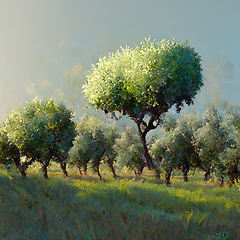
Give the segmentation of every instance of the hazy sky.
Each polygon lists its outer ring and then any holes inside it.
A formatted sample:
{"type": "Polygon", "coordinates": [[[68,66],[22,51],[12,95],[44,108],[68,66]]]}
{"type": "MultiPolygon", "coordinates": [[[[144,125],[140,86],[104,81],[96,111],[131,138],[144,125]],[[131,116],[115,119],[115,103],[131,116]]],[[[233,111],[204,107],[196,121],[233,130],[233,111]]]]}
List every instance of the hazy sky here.
{"type": "Polygon", "coordinates": [[[220,98],[231,101],[235,104],[240,104],[240,49],[239,45],[240,33],[240,0],[234,0],[152,0],[38,0],[0,0],[0,101],[1,105],[0,114],[0,119],[4,119],[5,115],[10,113],[12,109],[22,106],[29,99],[54,96],[71,102],[74,108],[79,112],[84,104],[81,94],[81,85],[84,80],[85,70],[90,67],[90,63],[94,63],[102,56],[119,49],[119,46],[132,45],[149,36],[157,41],[164,39],[189,40],[189,44],[202,56],[202,63],[204,71],[205,85],[196,100],[196,105],[220,98]]]}

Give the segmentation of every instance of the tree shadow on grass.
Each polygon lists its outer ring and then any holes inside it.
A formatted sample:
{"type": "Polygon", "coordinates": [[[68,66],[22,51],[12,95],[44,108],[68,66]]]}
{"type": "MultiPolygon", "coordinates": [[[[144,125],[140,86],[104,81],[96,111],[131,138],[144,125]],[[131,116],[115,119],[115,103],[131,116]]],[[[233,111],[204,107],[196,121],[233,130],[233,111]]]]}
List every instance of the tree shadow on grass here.
{"type": "MultiPolygon", "coordinates": [[[[55,178],[45,179],[41,176],[37,175],[30,175],[26,180],[16,175],[14,178],[0,175],[0,222],[0,239],[7,239],[141,239],[208,239],[212,239],[214,233],[217,229],[228,232],[233,238],[238,236],[240,230],[237,227],[238,222],[230,226],[225,223],[231,220],[229,219],[222,221],[218,219],[219,215],[215,214],[214,209],[209,207],[207,203],[199,202],[192,202],[185,198],[174,195],[174,192],[164,186],[154,184],[123,180],[112,182],[97,184],[95,186],[95,180],[87,182],[82,181],[78,181],[74,183],[55,178]],[[78,187],[73,185],[78,183],[78,187]]],[[[226,210],[224,216],[230,218],[230,211],[226,210]]],[[[231,217],[237,220],[236,214],[231,217]]]]}
{"type": "Polygon", "coordinates": [[[1,217],[0,230],[0,239],[4,238],[9,239],[63,239],[67,237],[69,229],[73,228],[77,228],[74,219],[71,219],[71,209],[77,205],[84,208],[84,202],[76,195],[79,193],[79,189],[73,186],[68,182],[61,179],[45,179],[41,176],[35,175],[29,175],[26,180],[21,177],[15,176],[12,178],[8,176],[0,176],[0,196],[1,200],[0,205],[0,213],[1,217]]]}

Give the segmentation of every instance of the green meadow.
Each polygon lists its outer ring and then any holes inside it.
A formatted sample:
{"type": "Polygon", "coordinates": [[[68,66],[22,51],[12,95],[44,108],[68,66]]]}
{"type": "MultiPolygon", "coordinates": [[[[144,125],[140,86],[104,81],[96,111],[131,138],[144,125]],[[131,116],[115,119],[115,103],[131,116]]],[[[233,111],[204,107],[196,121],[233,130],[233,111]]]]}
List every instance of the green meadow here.
{"type": "Polygon", "coordinates": [[[203,182],[203,175],[198,172],[189,174],[189,183],[184,183],[180,172],[174,172],[171,186],[167,187],[163,180],[156,182],[154,174],[149,171],[145,171],[141,179],[136,181],[131,173],[119,173],[116,181],[109,172],[103,171],[103,177],[105,181],[100,181],[94,173],[88,172],[88,176],[80,176],[76,169],[68,169],[69,175],[68,179],[63,179],[60,169],[55,166],[50,166],[49,179],[43,178],[36,167],[31,167],[27,172],[27,179],[23,179],[15,169],[8,170],[1,166],[0,171],[0,239],[52,239],[134,239],[138,240],[145,239],[233,239],[239,239],[240,233],[240,189],[239,185],[219,187],[219,182],[216,178],[208,182],[203,182]]]}

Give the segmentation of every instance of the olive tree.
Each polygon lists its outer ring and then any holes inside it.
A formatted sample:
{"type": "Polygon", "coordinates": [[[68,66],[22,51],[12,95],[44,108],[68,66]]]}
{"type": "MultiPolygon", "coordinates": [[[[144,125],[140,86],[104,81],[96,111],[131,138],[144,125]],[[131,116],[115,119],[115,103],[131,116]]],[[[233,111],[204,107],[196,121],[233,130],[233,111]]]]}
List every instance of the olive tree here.
{"type": "Polygon", "coordinates": [[[219,161],[216,165],[216,173],[218,177],[219,177],[221,182],[220,186],[223,187],[225,177],[229,179],[231,185],[232,185],[236,182],[239,183],[240,171],[240,133],[233,128],[228,134],[228,142],[227,146],[224,150],[224,151],[220,153],[219,160],[219,161]]]}
{"type": "Polygon", "coordinates": [[[143,170],[146,165],[145,161],[144,160],[144,150],[139,136],[133,127],[127,127],[126,131],[123,132],[120,138],[116,140],[116,142],[114,146],[114,148],[117,153],[117,163],[120,168],[126,167],[130,170],[133,170],[135,174],[135,178],[138,179],[142,174],[143,170]]]}
{"type": "Polygon", "coordinates": [[[8,116],[4,127],[6,133],[11,142],[15,143],[20,152],[20,156],[24,156],[28,159],[23,164],[26,168],[35,161],[42,163],[42,170],[45,178],[47,178],[47,168],[51,160],[59,163],[65,176],[67,176],[66,166],[66,162],[68,158],[68,152],[72,144],[72,142],[75,136],[75,123],[73,120],[73,111],[67,108],[62,104],[55,103],[53,99],[42,101],[35,99],[35,100],[27,102],[25,107],[22,109],[18,109],[8,116]]]}
{"type": "Polygon", "coordinates": [[[85,175],[86,175],[87,169],[87,165],[90,160],[91,151],[92,151],[90,143],[92,142],[91,135],[90,133],[85,133],[75,137],[72,148],[69,150],[69,154],[70,160],[69,162],[71,166],[76,166],[78,169],[80,174],[83,175],[82,171],[82,167],[85,175]]]}
{"type": "Polygon", "coordinates": [[[149,169],[155,169],[159,179],[160,175],[160,171],[154,163],[148,149],[146,139],[147,133],[151,130],[155,129],[160,125],[162,114],[168,111],[174,104],[179,113],[184,103],[189,105],[193,103],[193,99],[202,86],[203,82],[201,63],[201,59],[197,52],[186,42],[167,41],[163,40],[156,43],[147,38],[139,44],[141,45],[133,48],[126,47],[121,50],[99,59],[98,61],[87,74],[87,81],[83,86],[83,91],[89,102],[106,113],[110,113],[117,119],[123,115],[129,116],[137,125],[138,131],[143,145],[146,162],[149,169]]]}
{"type": "Polygon", "coordinates": [[[170,185],[170,179],[173,169],[181,169],[183,173],[183,178],[185,182],[188,182],[188,174],[190,167],[195,166],[195,167],[200,165],[200,160],[197,147],[196,146],[196,142],[194,137],[194,133],[197,129],[201,127],[202,121],[200,115],[196,115],[190,114],[180,116],[179,119],[176,119],[176,115],[167,114],[163,120],[164,124],[163,127],[165,131],[165,134],[153,144],[152,149],[153,156],[155,161],[159,161],[162,167],[166,172],[165,179],[166,177],[166,183],[170,185]]]}
{"type": "Polygon", "coordinates": [[[225,120],[224,120],[222,125],[223,127],[227,133],[227,146],[224,150],[220,155],[220,162],[216,165],[217,170],[217,174],[220,178],[221,182],[221,186],[223,186],[224,178],[226,177],[230,180],[230,184],[234,184],[235,180],[236,180],[237,184],[239,182],[240,172],[240,117],[240,110],[238,106],[233,106],[232,104],[228,104],[227,108],[225,110],[225,120]]]}
{"type": "Polygon", "coordinates": [[[205,173],[204,179],[206,181],[210,179],[210,175],[216,167],[220,162],[220,155],[225,149],[227,145],[227,132],[222,125],[223,121],[223,117],[220,114],[216,106],[212,104],[210,104],[204,114],[203,119],[204,117],[204,122],[202,127],[198,129],[195,133],[196,145],[199,150],[199,155],[201,159],[200,167],[205,173]]]}
{"type": "Polygon", "coordinates": [[[15,164],[16,167],[19,171],[23,177],[26,177],[24,166],[21,165],[20,156],[20,152],[17,146],[9,140],[6,134],[2,131],[0,133],[0,164],[9,165],[15,164]]]}
{"type": "Polygon", "coordinates": [[[100,164],[104,161],[107,163],[113,174],[114,178],[116,178],[116,173],[114,167],[115,160],[116,154],[113,148],[115,141],[118,136],[118,132],[111,124],[107,125],[101,119],[97,117],[93,117],[85,116],[81,120],[77,128],[78,134],[75,139],[73,143],[73,147],[69,150],[70,159],[70,163],[77,166],[81,175],[81,168],[83,167],[85,175],[87,170],[87,165],[90,164],[93,170],[96,171],[101,181],[102,178],[100,171],[100,164]]]}
{"type": "Polygon", "coordinates": [[[179,166],[182,170],[183,174],[183,178],[185,182],[188,182],[188,177],[187,175],[190,169],[190,167],[199,167],[200,165],[199,149],[197,148],[196,141],[194,134],[201,126],[202,128],[202,119],[200,115],[188,114],[184,115],[182,115],[179,119],[177,126],[173,131],[173,142],[177,145],[175,149],[177,152],[179,166]]]}

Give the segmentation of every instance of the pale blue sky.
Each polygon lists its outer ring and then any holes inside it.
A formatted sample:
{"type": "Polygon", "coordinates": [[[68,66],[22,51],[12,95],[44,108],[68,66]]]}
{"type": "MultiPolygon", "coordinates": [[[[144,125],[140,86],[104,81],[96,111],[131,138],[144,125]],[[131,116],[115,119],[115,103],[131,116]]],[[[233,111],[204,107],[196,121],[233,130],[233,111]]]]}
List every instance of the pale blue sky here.
{"type": "MultiPolygon", "coordinates": [[[[120,45],[132,45],[149,36],[159,41],[163,38],[167,39],[186,40],[191,44],[202,57],[202,61],[206,83],[196,100],[197,106],[201,103],[209,101],[213,98],[220,98],[231,101],[236,104],[240,103],[239,89],[240,85],[240,50],[239,45],[240,33],[239,29],[240,25],[240,0],[234,0],[227,1],[221,0],[170,0],[166,1],[160,0],[81,0],[6,0],[0,0],[0,101],[1,105],[0,114],[0,120],[13,109],[22,106],[26,100],[31,99],[35,96],[42,97],[49,97],[54,95],[72,97],[79,93],[76,89],[81,86],[77,84],[78,74],[82,75],[79,81],[84,79],[84,70],[101,57],[111,51],[116,51],[120,45]],[[71,78],[75,79],[74,87],[68,86],[66,80],[71,78]]],[[[82,101],[81,98],[75,100],[82,101]]]]}

